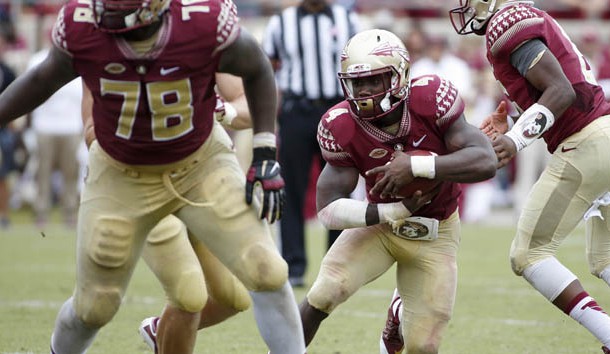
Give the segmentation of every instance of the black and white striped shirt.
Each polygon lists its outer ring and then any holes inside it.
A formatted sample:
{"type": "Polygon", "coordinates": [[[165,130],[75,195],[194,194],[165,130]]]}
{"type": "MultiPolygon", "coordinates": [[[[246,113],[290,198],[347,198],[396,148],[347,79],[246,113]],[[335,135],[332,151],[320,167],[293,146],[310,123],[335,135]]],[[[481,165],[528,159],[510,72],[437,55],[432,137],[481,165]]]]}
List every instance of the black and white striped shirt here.
{"type": "Polygon", "coordinates": [[[287,8],[277,15],[272,16],[267,26],[263,42],[263,48],[270,59],[281,61],[281,67],[276,75],[278,87],[284,93],[315,100],[320,99],[331,99],[344,96],[337,78],[337,73],[340,69],[340,60],[341,52],[348,39],[359,31],[360,24],[356,14],[337,4],[327,6],[322,12],[314,14],[309,13],[301,6],[295,6],[287,8]]]}

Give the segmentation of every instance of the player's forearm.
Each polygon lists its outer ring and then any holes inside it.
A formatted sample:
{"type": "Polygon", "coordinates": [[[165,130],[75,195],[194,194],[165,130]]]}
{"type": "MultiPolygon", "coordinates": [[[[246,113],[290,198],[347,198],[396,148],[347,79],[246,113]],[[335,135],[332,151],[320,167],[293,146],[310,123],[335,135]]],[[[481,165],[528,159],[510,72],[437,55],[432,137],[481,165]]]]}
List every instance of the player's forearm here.
{"type": "Polygon", "coordinates": [[[378,204],[347,198],[341,198],[331,202],[327,205],[320,209],[317,215],[319,220],[327,229],[338,230],[369,226],[409,217],[412,214],[402,202],[398,202],[378,204]]]}
{"type": "Polygon", "coordinates": [[[461,183],[473,183],[483,181],[493,177],[496,171],[496,159],[492,149],[488,149],[481,147],[475,146],[462,149],[450,154],[442,156],[437,156],[435,159],[436,179],[445,181],[449,181],[461,183]]]}
{"type": "Polygon", "coordinates": [[[561,87],[550,87],[544,91],[537,103],[542,105],[546,107],[553,113],[554,117],[558,118],[573,104],[576,99],[576,95],[575,91],[571,87],[567,90],[561,87]]]}
{"type": "Polygon", "coordinates": [[[277,111],[277,101],[275,80],[269,66],[269,68],[255,77],[246,79],[244,77],[244,89],[246,94],[247,102],[250,111],[254,133],[263,132],[275,132],[275,123],[277,111]]]}

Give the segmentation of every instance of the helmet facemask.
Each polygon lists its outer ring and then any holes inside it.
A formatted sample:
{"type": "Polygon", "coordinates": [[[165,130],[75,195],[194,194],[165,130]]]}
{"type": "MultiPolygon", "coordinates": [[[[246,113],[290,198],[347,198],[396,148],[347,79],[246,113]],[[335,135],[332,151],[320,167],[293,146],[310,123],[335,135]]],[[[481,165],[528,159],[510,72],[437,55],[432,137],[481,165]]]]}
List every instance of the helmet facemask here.
{"type": "Polygon", "coordinates": [[[163,13],[169,8],[170,0],[92,0],[92,7],[96,25],[101,31],[111,33],[123,33],[152,24],[153,22],[158,21],[163,13]]]}
{"type": "Polygon", "coordinates": [[[346,45],[343,51],[341,61],[342,70],[338,75],[346,99],[350,104],[351,111],[357,118],[371,122],[376,121],[386,116],[400,106],[401,102],[405,101],[408,95],[408,89],[410,62],[408,52],[398,37],[387,31],[375,29],[361,32],[352,38],[346,45]]]}
{"type": "Polygon", "coordinates": [[[458,34],[463,35],[474,33],[480,35],[484,35],[489,21],[493,15],[506,0],[460,0],[460,6],[452,9],[449,11],[452,24],[458,34]]]}
{"type": "Polygon", "coordinates": [[[356,115],[364,120],[370,121],[375,120],[384,116],[391,111],[399,100],[394,97],[393,93],[401,90],[398,86],[400,81],[399,74],[391,67],[385,67],[380,69],[360,71],[356,71],[351,73],[339,73],[339,78],[346,98],[350,104],[352,110],[356,115]]]}

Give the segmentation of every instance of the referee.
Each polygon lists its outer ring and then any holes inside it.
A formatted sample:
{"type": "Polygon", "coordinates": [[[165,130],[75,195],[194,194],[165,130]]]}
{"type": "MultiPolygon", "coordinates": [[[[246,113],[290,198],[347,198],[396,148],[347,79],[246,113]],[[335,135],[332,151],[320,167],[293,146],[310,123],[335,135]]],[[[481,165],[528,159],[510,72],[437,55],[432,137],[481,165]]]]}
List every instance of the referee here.
{"type": "MultiPolygon", "coordinates": [[[[302,0],[298,5],[289,7],[271,18],[267,26],[263,42],[263,47],[270,59],[276,72],[276,76],[281,102],[278,120],[279,132],[279,161],[282,167],[282,174],[285,181],[286,203],[280,224],[282,254],[289,267],[289,279],[293,287],[305,286],[303,278],[307,264],[304,237],[305,230],[304,207],[313,158],[319,159],[321,167],[324,163],[316,138],[317,128],[320,117],[331,107],[344,99],[342,90],[336,75],[340,68],[341,51],[349,38],[359,31],[359,22],[356,14],[337,4],[330,4],[325,0],[302,0]]],[[[340,230],[331,230],[328,236],[328,248],[339,235],[340,230]]]]}

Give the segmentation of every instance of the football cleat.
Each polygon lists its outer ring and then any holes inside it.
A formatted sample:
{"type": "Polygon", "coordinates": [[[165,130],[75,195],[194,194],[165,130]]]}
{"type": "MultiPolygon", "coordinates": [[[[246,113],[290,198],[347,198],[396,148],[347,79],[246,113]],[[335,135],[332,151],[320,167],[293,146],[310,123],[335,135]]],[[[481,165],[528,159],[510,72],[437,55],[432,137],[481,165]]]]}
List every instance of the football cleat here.
{"type": "Polygon", "coordinates": [[[158,317],[151,317],[144,319],[141,323],[139,328],[139,332],[144,341],[154,352],[156,354],[158,353],[156,338],[157,340],[157,333],[158,325],[160,318],[158,317]]]}
{"type": "Polygon", "coordinates": [[[401,331],[400,318],[399,314],[402,303],[401,298],[396,294],[388,310],[388,316],[380,340],[380,354],[399,354],[403,352],[404,346],[404,342],[401,331]]]}

